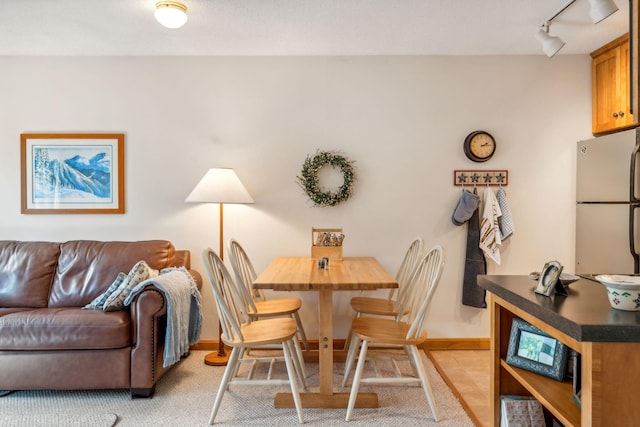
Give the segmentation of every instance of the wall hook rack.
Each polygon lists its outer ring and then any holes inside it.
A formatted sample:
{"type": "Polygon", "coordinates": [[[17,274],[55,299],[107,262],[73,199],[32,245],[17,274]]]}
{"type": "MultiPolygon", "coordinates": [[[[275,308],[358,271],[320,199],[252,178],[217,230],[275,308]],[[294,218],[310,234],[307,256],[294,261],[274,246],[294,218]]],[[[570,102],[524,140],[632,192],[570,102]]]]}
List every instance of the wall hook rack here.
{"type": "Polygon", "coordinates": [[[486,186],[486,185],[493,186],[504,186],[508,185],[508,170],[454,170],[454,185],[457,186],[469,185],[486,186]]]}

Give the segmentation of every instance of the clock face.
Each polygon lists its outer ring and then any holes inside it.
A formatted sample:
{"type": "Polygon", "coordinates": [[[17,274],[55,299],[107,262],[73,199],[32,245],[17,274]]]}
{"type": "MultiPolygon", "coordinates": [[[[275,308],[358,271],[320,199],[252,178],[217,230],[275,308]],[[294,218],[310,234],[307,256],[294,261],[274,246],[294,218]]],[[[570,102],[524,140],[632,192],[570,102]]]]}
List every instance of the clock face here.
{"type": "Polygon", "coordinates": [[[468,135],[464,143],[464,151],[468,158],[476,162],[483,162],[489,160],[493,155],[496,148],[496,144],[494,138],[489,133],[482,131],[476,131],[468,135]]]}

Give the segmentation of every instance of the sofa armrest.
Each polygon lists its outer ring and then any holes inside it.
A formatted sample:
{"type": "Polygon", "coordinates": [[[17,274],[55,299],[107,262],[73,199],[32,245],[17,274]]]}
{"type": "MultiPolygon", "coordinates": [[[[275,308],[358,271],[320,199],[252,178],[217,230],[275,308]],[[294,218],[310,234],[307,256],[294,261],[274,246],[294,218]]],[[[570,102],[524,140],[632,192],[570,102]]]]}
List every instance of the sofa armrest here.
{"type": "Polygon", "coordinates": [[[189,250],[175,250],[175,266],[184,266],[189,272],[193,278],[196,284],[198,289],[201,290],[203,281],[201,274],[197,271],[191,269],[191,258],[189,250]]]}
{"type": "Polygon", "coordinates": [[[130,308],[132,327],[131,378],[131,386],[132,395],[135,391],[142,396],[152,394],[155,384],[165,371],[162,366],[164,347],[164,330],[166,323],[167,304],[163,293],[152,285],[149,285],[133,299],[130,308]]]}

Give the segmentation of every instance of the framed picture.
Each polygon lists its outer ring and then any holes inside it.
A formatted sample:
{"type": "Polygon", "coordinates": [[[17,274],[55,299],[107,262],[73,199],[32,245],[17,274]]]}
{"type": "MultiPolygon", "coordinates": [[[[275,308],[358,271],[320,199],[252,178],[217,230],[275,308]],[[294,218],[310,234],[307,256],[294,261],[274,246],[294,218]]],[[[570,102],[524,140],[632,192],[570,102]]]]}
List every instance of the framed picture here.
{"type": "Polygon", "coordinates": [[[21,213],[26,214],[124,214],[124,134],[46,134],[21,134],[21,213]]]}
{"type": "Polygon", "coordinates": [[[557,285],[559,282],[559,277],[564,267],[557,261],[548,261],[545,265],[539,277],[537,286],[534,291],[539,294],[550,296],[555,289],[561,292],[561,293],[566,292],[562,286],[558,287],[562,289],[557,289],[557,285]]]}
{"type": "Polygon", "coordinates": [[[559,381],[563,381],[567,366],[567,348],[564,344],[552,337],[546,334],[534,326],[520,319],[513,319],[508,347],[506,360],[508,364],[522,368],[536,373],[550,377],[559,381]]]}

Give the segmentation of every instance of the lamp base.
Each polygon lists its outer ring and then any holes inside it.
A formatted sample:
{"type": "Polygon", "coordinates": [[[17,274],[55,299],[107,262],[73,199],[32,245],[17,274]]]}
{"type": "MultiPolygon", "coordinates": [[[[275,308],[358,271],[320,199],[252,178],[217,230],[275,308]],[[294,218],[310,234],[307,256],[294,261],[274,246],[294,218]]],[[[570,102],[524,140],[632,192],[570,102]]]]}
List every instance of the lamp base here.
{"type": "Polygon", "coordinates": [[[228,362],[229,356],[230,356],[228,352],[225,352],[222,356],[217,353],[219,352],[211,352],[213,353],[206,354],[204,358],[204,364],[212,366],[226,366],[228,362]]]}

